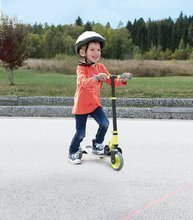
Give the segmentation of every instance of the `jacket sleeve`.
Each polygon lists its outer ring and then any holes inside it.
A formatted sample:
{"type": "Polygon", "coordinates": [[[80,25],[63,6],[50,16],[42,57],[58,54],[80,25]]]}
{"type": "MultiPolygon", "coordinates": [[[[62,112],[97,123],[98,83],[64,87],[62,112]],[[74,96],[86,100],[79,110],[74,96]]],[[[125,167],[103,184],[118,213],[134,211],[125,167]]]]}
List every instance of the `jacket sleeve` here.
{"type": "Polygon", "coordinates": [[[89,89],[91,89],[95,87],[100,83],[98,82],[94,79],[93,79],[92,75],[91,77],[88,77],[85,71],[85,68],[80,66],[78,66],[77,69],[77,84],[84,88],[89,89]]]}

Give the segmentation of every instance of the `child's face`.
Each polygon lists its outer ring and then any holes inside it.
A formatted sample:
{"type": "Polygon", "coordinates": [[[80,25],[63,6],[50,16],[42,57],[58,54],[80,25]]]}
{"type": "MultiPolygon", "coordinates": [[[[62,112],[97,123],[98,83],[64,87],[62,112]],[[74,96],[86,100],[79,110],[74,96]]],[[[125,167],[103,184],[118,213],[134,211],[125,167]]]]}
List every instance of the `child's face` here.
{"type": "Polygon", "coordinates": [[[86,57],[88,62],[94,63],[98,62],[99,58],[100,60],[101,54],[101,50],[100,43],[98,42],[93,42],[89,43],[86,53],[85,50],[81,52],[85,53],[81,55],[83,55],[83,57],[86,57]]]}

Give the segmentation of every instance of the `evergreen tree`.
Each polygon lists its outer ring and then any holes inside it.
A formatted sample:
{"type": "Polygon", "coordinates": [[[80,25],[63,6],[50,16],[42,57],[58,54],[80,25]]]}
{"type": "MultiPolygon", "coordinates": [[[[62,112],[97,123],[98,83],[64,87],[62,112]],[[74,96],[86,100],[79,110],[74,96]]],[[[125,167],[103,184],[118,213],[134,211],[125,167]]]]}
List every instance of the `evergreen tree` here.
{"type": "Polygon", "coordinates": [[[79,15],[78,17],[75,21],[75,25],[80,26],[84,25],[83,24],[83,22],[81,18],[80,17],[79,15]]]}
{"type": "Polygon", "coordinates": [[[146,49],[146,25],[143,19],[144,18],[140,18],[136,23],[136,25],[135,30],[136,28],[135,35],[135,41],[134,39],[135,45],[139,46],[142,52],[143,53],[146,49]]]}
{"type": "Polygon", "coordinates": [[[193,47],[193,24],[190,24],[188,30],[187,39],[187,43],[191,46],[193,47]]]}
{"type": "Polygon", "coordinates": [[[33,29],[33,33],[36,34],[42,34],[43,32],[43,28],[42,24],[39,24],[35,23],[32,28],[33,29]]]}
{"type": "Polygon", "coordinates": [[[158,36],[157,30],[157,26],[156,22],[152,21],[151,22],[150,18],[146,24],[146,50],[149,50],[152,46],[153,44],[153,46],[157,46],[157,34],[158,36]]]}
{"type": "Polygon", "coordinates": [[[133,27],[132,23],[130,22],[132,21],[128,21],[126,27],[130,33],[132,33],[133,27]]]}
{"type": "Polygon", "coordinates": [[[173,23],[170,17],[169,19],[161,20],[158,24],[158,44],[162,46],[163,51],[164,51],[168,48],[171,48],[172,36],[172,29],[173,23]]]}
{"type": "Polygon", "coordinates": [[[176,34],[177,36],[176,31],[176,29],[174,25],[173,25],[172,29],[171,38],[171,44],[170,49],[171,47],[172,52],[174,52],[177,46],[177,41],[176,34]]]}
{"type": "Polygon", "coordinates": [[[109,22],[108,21],[105,27],[108,29],[112,27],[111,26],[109,22]]]}
{"type": "Polygon", "coordinates": [[[177,45],[175,46],[179,45],[181,38],[185,39],[184,40],[185,45],[187,42],[188,29],[188,25],[189,25],[187,16],[183,16],[183,13],[181,12],[179,17],[176,22],[175,27],[176,25],[176,41],[177,45]]]}
{"type": "Polygon", "coordinates": [[[92,31],[92,26],[91,22],[87,21],[87,22],[84,26],[84,31],[92,31]]]}

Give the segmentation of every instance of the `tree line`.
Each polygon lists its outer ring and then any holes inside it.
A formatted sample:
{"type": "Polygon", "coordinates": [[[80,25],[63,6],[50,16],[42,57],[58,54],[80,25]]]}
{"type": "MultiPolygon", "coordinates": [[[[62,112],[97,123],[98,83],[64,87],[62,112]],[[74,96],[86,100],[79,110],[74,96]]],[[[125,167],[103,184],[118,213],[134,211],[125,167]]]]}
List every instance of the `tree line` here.
{"type": "Polygon", "coordinates": [[[189,59],[193,49],[193,16],[188,17],[181,12],[179,16],[175,21],[170,18],[154,21],[148,20],[146,23],[143,18],[135,19],[134,22],[128,21],[125,27],[121,22],[116,28],[112,28],[108,22],[106,25],[87,21],[85,25],[80,17],[76,19],[74,24],[68,25],[57,25],[57,26],[45,24],[44,25],[35,23],[34,25],[27,25],[27,28],[30,34],[31,48],[31,57],[38,58],[46,58],[53,57],[57,54],[75,55],[74,45],[77,38],[83,31],[92,30],[98,32],[106,38],[106,46],[103,51],[103,57],[111,59],[126,59],[130,58],[143,59],[189,59]]]}
{"type": "Polygon", "coordinates": [[[142,57],[146,59],[186,59],[193,58],[191,54],[193,50],[193,16],[188,17],[181,12],[178,18],[174,21],[170,18],[164,19],[157,21],[152,21],[149,19],[146,23],[141,17],[139,20],[135,20],[132,24],[129,20],[126,27],[131,34],[132,40],[134,47],[134,55],[137,57],[142,57]]]}
{"type": "Polygon", "coordinates": [[[132,58],[139,59],[188,59],[192,57],[193,45],[193,16],[188,17],[181,12],[179,16],[175,21],[170,18],[154,21],[148,20],[146,23],[143,18],[135,19],[134,22],[128,21],[125,27],[121,22],[120,22],[117,28],[112,28],[108,22],[106,25],[87,21],[85,25],[80,17],[75,20],[74,24],[66,25],[57,25],[39,24],[35,23],[34,25],[27,24],[23,24],[26,33],[28,33],[27,40],[28,38],[28,55],[32,58],[50,58],[54,57],[58,54],[75,55],[74,45],[77,38],[81,33],[88,30],[92,30],[98,32],[106,38],[106,46],[103,50],[103,57],[110,59],[128,59],[132,58]]]}

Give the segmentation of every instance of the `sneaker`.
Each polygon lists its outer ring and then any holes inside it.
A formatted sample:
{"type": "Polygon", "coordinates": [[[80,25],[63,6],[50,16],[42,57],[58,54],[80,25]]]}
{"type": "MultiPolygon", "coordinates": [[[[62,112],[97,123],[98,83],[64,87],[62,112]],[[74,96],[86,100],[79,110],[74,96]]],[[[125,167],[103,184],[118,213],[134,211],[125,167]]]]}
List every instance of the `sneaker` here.
{"type": "Polygon", "coordinates": [[[99,144],[100,143],[95,143],[93,144],[92,153],[100,155],[103,155],[104,154],[104,150],[105,146],[103,143],[99,144]]]}
{"type": "Polygon", "coordinates": [[[80,164],[81,162],[81,156],[82,158],[81,154],[82,154],[80,150],[79,150],[75,153],[69,153],[68,157],[68,161],[74,164],[80,164]]]}

